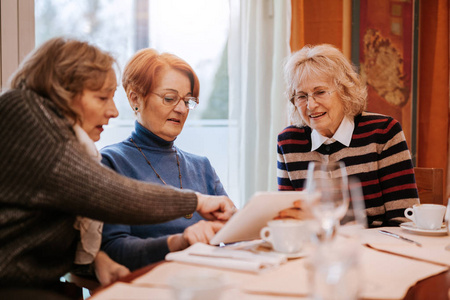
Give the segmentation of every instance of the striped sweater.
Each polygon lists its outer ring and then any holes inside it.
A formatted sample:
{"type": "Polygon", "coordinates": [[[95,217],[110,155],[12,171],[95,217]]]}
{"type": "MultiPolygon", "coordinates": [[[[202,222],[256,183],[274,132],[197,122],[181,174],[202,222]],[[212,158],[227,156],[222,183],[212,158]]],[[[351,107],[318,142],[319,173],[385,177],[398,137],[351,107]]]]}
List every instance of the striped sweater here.
{"type": "Polygon", "coordinates": [[[361,181],[365,202],[369,227],[396,225],[407,220],[404,216],[404,209],[418,203],[418,195],[411,158],[401,126],[397,121],[390,117],[366,112],[355,117],[355,127],[349,148],[336,141],[328,145],[323,144],[315,151],[311,151],[311,128],[290,126],[284,129],[278,136],[278,168],[277,173],[279,190],[301,190],[303,187],[309,161],[341,161],[345,163],[348,174],[356,176],[361,181]]]}

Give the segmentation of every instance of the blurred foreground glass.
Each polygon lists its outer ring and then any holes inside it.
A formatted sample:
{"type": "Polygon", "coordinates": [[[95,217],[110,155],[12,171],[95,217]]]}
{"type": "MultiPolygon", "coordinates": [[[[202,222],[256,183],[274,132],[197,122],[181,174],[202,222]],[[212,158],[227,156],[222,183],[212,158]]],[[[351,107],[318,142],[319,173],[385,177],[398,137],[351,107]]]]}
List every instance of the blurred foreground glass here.
{"type": "Polygon", "coordinates": [[[328,241],[333,239],[340,221],[346,214],[349,204],[348,182],[347,173],[343,162],[310,162],[308,166],[307,177],[305,181],[305,189],[307,196],[307,204],[314,217],[318,222],[318,229],[317,236],[320,241],[328,241]]]}
{"type": "Polygon", "coordinates": [[[346,190],[349,197],[349,206],[337,229],[337,235],[326,243],[319,243],[314,253],[309,259],[307,264],[310,274],[311,297],[315,300],[354,300],[358,299],[362,282],[359,261],[359,252],[358,250],[361,246],[360,238],[367,226],[367,220],[363,195],[360,181],[356,177],[349,176],[347,183],[343,188],[346,190]]]}
{"type": "Polygon", "coordinates": [[[357,300],[358,298],[361,280],[359,265],[358,247],[353,242],[353,240],[349,241],[339,238],[332,241],[325,246],[318,247],[316,252],[309,258],[308,268],[311,291],[311,298],[315,300],[357,300]]]}
{"type": "Polygon", "coordinates": [[[168,280],[175,300],[205,300],[216,299],[220,300],[221,296],[226,284],[224,276],[222,274],[209,271],[202,272],[184,273],[182,272],[177,274],[168,280]]]}
{"type": "Polygon", "coordinates": [[[359,230],[368,228],[368,224],[367,219],[366,210],[362,188],[360,180],[354,176],[348,176],[348,194],[350,198],[349,206],[345,215],[341,220],[340,225],[346,225],[344,231],[344,227],[340,227],[343,231],[348,232],[350,227],[355,228],[359,230]]]}
{"type": "MultiPolygon", "coordinates": [[[[445,224],[447,229],[447,234],[450,235],[450,198],[448,198],[448,200],[446,212],[444,219],[445,224]]],[[[450,244],[448,244],[447,246],[446,244],[445,250],[450,251],[450,244]]]]}
{"type": "Polygon", "coordinates": [[[448,200],[446,212],[444,218],[444,219],[447,229],[448,234],[450,235],[450,198],[448,198],[448,200]]]}

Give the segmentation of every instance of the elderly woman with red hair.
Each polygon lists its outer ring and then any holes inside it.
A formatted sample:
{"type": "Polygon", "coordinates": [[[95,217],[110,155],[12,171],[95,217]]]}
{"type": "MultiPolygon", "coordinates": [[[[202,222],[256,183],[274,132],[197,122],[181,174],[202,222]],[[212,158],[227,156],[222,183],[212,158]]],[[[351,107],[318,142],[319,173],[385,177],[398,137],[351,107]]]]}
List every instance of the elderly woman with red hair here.
{"type": "MultiPolygon", "coordinates": [[[[175,140],[182,130],[190,111],[198,105],[199,81],[193,69],[181,58],[169,53],[159,53],[153,49],[143,49],[136,53],[125,66],[122,82],[130,105],[136,116],[135,129],[128,138],[117,144],[105,147],[101,151],[104,164],[121,174],[139,180],[167,185],[211,195],[227,195],[216,173],[207,158],[188,153],[175,146],[175,140]]],[[[183,249],[196,242],[206,242],[222,227],[222,223],[205,221],[197,212],[162,224],[133,226],[113,224],[105,224],[103,231],[102,249],[108,253],[113,259],[133,270],[143,266],[163,259],[167,253],[183,249]]]]}

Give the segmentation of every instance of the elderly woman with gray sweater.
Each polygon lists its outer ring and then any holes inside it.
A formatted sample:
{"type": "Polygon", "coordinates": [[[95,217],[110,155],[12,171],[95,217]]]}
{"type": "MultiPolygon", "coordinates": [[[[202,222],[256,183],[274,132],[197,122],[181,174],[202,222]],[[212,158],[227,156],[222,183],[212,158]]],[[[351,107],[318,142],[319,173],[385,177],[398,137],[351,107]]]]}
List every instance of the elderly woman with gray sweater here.
{"type": "Polygon", "coordinates": [[[114,113],[99,115],[91,112],[113,110],[113,96],[117,85],[113,68],[114,60],[110,55],[87,43],[69,39],[57,38],[45,43],[30,54],[11,78],[10,88],[0,96],[0,135],[3,143],[0,149],[0,257],[0,298],[18,296],[28,292],[35,299],[58,298],[53,292],[60,290],[59,278],[71,270],[80,233],[73,227],[77,215],[112,223],[145,224],[163,222],[198,211],[206,219],[228,220],[234,210],[232,202],[225,196],[207,196],[188,190],[182,190],[167,186],[159,186],[130,179],[102,166],[88,155],[75,135],[74,126],[78,124],[90,135],[99,135],[114,113]],[[96,109],[88,105],[99,105],[96,109]]]}

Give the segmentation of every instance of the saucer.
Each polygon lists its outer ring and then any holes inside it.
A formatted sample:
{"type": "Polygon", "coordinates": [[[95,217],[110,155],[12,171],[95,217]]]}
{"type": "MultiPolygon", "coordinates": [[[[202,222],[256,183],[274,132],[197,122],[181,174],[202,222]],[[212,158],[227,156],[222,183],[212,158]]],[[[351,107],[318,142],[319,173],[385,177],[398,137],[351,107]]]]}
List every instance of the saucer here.
{"type": "Polygon", "coordinates": [[[285,256],[288,259],[294,259],[304,257],[308,255],[308,252],[304,249],[298,252],[292,253],[286,253],[275,251],[270,243],[264,242],[263,244],[257,245],[251,249],[252,251],[257,252],[269,252],[285,256]]]}
{"type": "Polygon", "coordinates": [[[305,251],[301,251],[293,253],[285,253],[274,251],[272,252],[277,253],[285,255],[287,259],[294,259],[303,257],[307,256],[307,253],[305,251]]]}
{"type": "Polygon", "coordinates": [[[415,233],[423,235],[447,235],[447,230],[444,224],[442,224],[441,229],[433,230],[423,229],[419,228],[412,222],[406,222],[401,224],[400,223],[400,227],[405,230],[415,233]]]}
{"type": "Polygon", "coordinates": [[[300,252],[289,253],[279,252],[272,249],[269,252],[279,255],[281,255],[285,257],[289,260],[291,259],[295,259],[305,257],[308,255],[304,250],[298,251],[300,252]]]}

